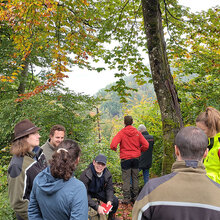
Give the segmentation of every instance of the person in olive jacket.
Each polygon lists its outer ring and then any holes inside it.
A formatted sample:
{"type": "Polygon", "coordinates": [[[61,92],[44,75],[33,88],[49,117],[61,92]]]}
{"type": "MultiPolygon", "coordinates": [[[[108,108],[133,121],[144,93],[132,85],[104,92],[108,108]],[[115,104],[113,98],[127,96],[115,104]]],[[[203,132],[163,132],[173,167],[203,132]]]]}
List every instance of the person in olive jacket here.
{"type": "Polygon", "coordinates": [[[38,173],[47,167],[46,159],[42,149],[39,147],[39,143],[40,135],[38,132],[41,128],[36,127],[32,122],[27,119],[25,119],[16,124],[14,130],[14,139],[12,143],[10,151],[13,156],[10,162],[8,169],[8,173],[7,177],[8,181],[8,191],[10,204],[15,213],[18,220],[28,220],[28,205],[33,184],[33,182],[38,173]]]}
{"type": "Polygon", "coordinates": [[[118,199],[114,194],[113,186],[112,181],[112,176],[110,172],[106,166],[107,159],[103,154],[99,154],[87,168],[82,173],[80,177],[80,179],[85,185],[87,189],[88,201],[89,206],[95,210],[101,215],[105,215],[104,210],[104,209],[99,203],[92,199],[92,198],[96,198],[109,205],[109,204],[113,206],[111,211],[109,214],[108,219],[116,219],[115,214],[118,208],[118,199]]]}

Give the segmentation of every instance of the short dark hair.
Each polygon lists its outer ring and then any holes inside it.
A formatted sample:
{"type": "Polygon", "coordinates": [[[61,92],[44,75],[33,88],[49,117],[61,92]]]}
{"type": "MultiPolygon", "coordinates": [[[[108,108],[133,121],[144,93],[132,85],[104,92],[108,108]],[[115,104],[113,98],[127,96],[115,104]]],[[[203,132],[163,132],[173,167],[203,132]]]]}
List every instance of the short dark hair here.
{"type": "Polygon", "coordinates": [[[75,141],[70,139],[66,139],[59,144],[58,149],[52,156],[52,159],[49,160],[50,165],[51,173],[53,177],[63,179],[66,181],[70,179],[73,174],[73,173],[76,168],[76,161],[79,156],[80,156],[81,150],[79,144],[75,141]]]}
{"type": "Polygon", "coordinates": [[[124,123],[127,127],[127,125],[132,125],[133,124],[133,120],[132,116],[125,116],[124,119],[124,123]]]}
{"type": "Polygon", "coordinates": [[[185,127],[180,130],[177,134],[175,138],[175,145],[179,148],[182,159],[188,159],[197,160],[201,160],[208,145],[208,140],[207,136],[202,129],[198,128],[194,126],[188,126],[190,127],[185,127]]]}
{"type": "Polygon", "coordinates": [[[56,130],[59,131],[64,131],[65,134],[66,132],[66,130],[64,126],[57,124],[58,125],[54,125],[50,130],[50,136],[54,136],[54,134],[56,130]]]}

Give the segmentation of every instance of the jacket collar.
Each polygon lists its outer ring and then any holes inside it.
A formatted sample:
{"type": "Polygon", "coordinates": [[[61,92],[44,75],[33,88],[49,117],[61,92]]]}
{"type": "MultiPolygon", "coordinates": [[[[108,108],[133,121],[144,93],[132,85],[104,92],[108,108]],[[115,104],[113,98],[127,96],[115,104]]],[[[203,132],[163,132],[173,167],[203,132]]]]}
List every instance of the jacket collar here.
{"type": "Polygon", "coordinates": [[[44,151],[39,147],[38,146],[34,147],[34,149],[30,152],[28,152],[24,155],[31,157],[32,158],[36,158],[38,161],[38,159],[42,153],[44,151]]]}
{"type": "Polygon", "coordinates": [[[54,151],[56,151],[58,149],[56,148],[52,145],[50,143],[50,138],[49,140],[48,138],[47,143],[49,147],[50,148],[54,151]]]}
{"type": "Polygon", "coordinates": [[[149,135],[148,131],[143,131],[142,134],[145,135],[149,135]]]}
{"type": "Polygon", "coordinates": [[[184,161],[178,161],[174,162],[174,164],[172,166],[172,172],[193,172],[206,174],[205,167],[202,162],[193,160],[186,160],[184,161]]]}

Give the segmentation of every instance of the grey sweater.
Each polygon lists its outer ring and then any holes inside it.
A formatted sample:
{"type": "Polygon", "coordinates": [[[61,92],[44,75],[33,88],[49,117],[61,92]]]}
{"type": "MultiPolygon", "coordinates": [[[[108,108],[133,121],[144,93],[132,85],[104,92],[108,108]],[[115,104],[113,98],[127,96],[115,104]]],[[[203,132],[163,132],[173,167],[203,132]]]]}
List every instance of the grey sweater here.
{"type": "Polygon", "coordinates": [[[49,138],[46,143],[40,147],[43,149],[43,152],[46,158],[47,163],[49,164],[49,160],[52,159],[52,156],[56,149],[55,147],[51,145],[49,141],[51,140],[49,138]]]}

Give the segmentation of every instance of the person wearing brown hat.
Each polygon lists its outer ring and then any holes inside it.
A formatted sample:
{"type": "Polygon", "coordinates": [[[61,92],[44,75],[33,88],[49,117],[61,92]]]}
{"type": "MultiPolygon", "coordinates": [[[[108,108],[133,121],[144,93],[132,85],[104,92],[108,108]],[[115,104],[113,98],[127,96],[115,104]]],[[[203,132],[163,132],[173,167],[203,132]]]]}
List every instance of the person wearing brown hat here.
{"type": "Polygon", "coordinates": [[[14,132],[14,138],[12,143],[10,152],[13,156],[10,162],[8,170],[8,189],[10,204],[14,211],[18,220],[28,220],[28,204],[33,182],[34,179],[38,173],[47,167],[47,162],[42,150],[39,146],[39,142],[40,136],[38,132],[41,129],[37,127],[29,120],[25,119],[15,125],[14,132]]]}

